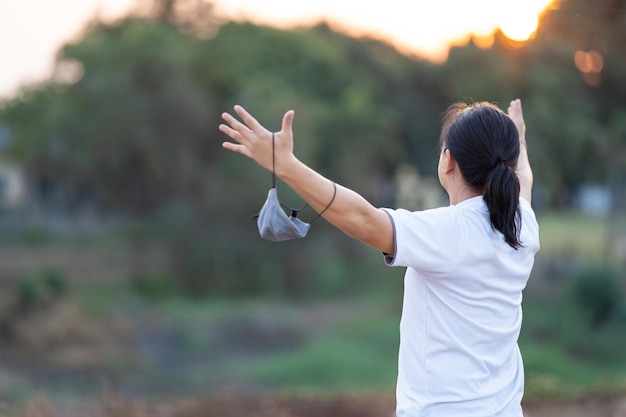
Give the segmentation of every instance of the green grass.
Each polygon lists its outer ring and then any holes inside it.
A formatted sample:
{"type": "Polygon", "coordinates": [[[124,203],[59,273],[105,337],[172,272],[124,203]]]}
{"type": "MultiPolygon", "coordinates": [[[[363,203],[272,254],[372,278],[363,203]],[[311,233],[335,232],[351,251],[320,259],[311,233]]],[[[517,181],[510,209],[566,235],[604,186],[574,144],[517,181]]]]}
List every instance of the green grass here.
{"type": "Polygon", "coordinates": [[[626,357],[623,352],[626,341],[626,321],[617,315],[600,327],[593,328],[584,312],[565,294],[561,299],[554,300],[526,302],[524,310],[524,322],[520,342],[520,346],[524,360],[527,379],[526,384],[526,397],[531,400],[550,398],[570,399],[592,395],[609,395],[626,393],[626,357]]]}
{"type": "MultiPolygon", "coordinates": [[[[162,301],[152,305],[162,314],[174,320],[186,323],[203,323],[218,327],[225,322],[234,325],[245,323],[269,323],[280,328],[297,329],[302,336],[302,341],[296,345],[265,352],[251,352],[243,356],[235,354],[233,359],[225,358],[224,368],[228,367],[231,374],[223,376],[282,391],[301,390],[312,390],[319,393],[344,392],[359,390],[394,390],[397,373],[397,355],[399,339],[399,309],[396,302],[391,304],[387,294],[376,297],[370,295],[341,299],[310,300],[305,302],[292,302],[283,300],[251,298],[240,300],[217,299],[193,300],[177,298],[162,301]]],[[[192,344],[207,346],[204,339],[199,342],[191,339],[192,344]]],[[[238,350],[239,346],[233,346],[233,353],[238,350]]]]}
{"type": "Polygon", "coordinates": [[[605,261],[610,254],[615,238],[626,233],[626,216],[622,215],[610,217],[593,216],[581,214],[576,212],[543,212],[536,214],[539,225],[541,248],[541,252],[555,255],[576,254],[586,259],[596,261],[605,261]]]}
{"type": "Polygon", "coordinates": [[[602,249],[605,245],[606,241],[606,219],[599,217],[590,217],[574,213],[554,212],[538,214],[538,222],[540,226],[540,234],[541,250],[550,253],[585,253],[594,256],[599,256],[602,249]]]}
{"type": "Polygon", "coordinates": [[[590,362],[580,361],[557,345],[544,345],[536,343],[521,346],[524,359],[526,376],[525,393],[525,400],[529,401],[550,400],[569,400],[594,396],[606,397],[616,395],[623,395],[626,391],[626,363],[612,366],[594,364],[590,362]]]}
{"type": "Polygon", "coordinates": [[[72,302],[76,304],[85,314],[101,317],[111,316],[115,308],[115,302],[120,293],[120,288],[102,287],[96,287],[87,289],[71,294],[72,302]]]}
{"type": "Polygon", "coordinates": [[[296,387],[323,392],[351,391],[356,390],[392,390],[395,384],[397,374],[398,324],[399,317],[385,316],[344,322],[330,330],[327,334],[295,351],[279,354],[248,364],[240,369],[243,374],[260,384],[282,390],[292,390],[296,387]]]}

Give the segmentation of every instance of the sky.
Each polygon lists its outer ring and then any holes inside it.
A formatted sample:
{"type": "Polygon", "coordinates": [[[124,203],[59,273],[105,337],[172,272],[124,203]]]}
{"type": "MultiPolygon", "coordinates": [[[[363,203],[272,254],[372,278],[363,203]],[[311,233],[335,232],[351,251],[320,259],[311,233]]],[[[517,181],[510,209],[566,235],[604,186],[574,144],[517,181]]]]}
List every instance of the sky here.
{"type": "MultiPolygon", "coordinates": [[[[395,44],[403,52],[439,61],[445,59],[449,46],[463,44],[472,36],[480,44],[488,48],[493,40],[492,34],[499,27],[511,39],[524,41],[536,30],[539,15],[555,0],[386,0],[382,1],[352,0],[214,0],[217,12],[228,18],[251,21],[285,28],[310,24],[324,20],[335,28],[356,36],[367,36],[384,39],[395,44]]],[[[124,15],[135,6],[136,0],[0,0],[0,99],[13,97],[21,86],[48,79],[52,73],[55,54],[62,45],[79,37],[88,23],[94,19],[113,20],[124,15]]]]}

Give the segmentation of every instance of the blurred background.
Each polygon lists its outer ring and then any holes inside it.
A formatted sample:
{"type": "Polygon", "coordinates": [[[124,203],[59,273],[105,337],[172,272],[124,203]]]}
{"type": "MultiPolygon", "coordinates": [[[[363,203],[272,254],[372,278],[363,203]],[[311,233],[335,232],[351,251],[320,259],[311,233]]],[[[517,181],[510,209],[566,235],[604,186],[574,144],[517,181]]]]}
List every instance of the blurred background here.
{"type": "MultiPolygon", "coordinates": [[[[524,322],[520,343],[526,366],[526,403],[529,408],[548,402],[573,405],[569,415],[594,415],[580,401],[611,407],[626,394],[626,194],[626,4],[625,0],[485,1],[424,1],[414,5],[390,0],[385,3],[179,0],[57,1],[30,0],[0,3],[0,269],[0,412],[45,415],[152,415],[157,402],[161,415],[391,415],[393,409],[403,270],[385,267],[380,254],[342,235],[322,220],[314,223],[306,239],[281,243],[262,241],[251,217],[258,212],[271,185],[271,175],[244,157],[221,150],[220,114],[241,103],[270,129],[278,130],[283,112],[295,108],[295,151],[299,158],[330,178],[361,193],[375,205],[418,210],[448,204],[436,178],[440,119],[449,104],[458,101],[492,101],[505,110],[511,98],[522,98],[535,182],[533,204],[539,220],[542,248],[524,296],[524,322]]],[[[302,201],[279,182],[280,198],[293,207],[302,201]]],[[[299,216],[307,222],[316,214],[307,208],[299,216]]]]}

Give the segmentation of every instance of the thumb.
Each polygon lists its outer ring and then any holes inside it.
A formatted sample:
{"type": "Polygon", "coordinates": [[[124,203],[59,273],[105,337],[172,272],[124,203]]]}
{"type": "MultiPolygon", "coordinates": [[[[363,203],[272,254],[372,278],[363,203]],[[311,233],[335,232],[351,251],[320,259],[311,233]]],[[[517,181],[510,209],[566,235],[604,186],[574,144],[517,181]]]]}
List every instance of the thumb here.
{"type": "Polygon", "coordinates": [[[292,134],[292,127],[293,121],[295,114],[294,110],[288,110],[283,117],[282,124],[282,131],[287,133],[292,134]]]}

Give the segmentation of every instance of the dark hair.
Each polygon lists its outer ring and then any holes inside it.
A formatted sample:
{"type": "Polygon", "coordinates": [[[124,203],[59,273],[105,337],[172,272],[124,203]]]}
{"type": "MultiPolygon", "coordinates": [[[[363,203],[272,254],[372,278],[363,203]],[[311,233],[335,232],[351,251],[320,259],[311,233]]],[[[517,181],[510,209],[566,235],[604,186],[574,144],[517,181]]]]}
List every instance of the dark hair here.
{"type": "Polygon", "coordinates": [[[515,249],[522,247],[519,237],[521,218],[519,206],[520,183],[515,171],[520,151],[519,133],[511,118],[494,105],[486,102],[480,102],[471,104],[459,103],[451,105],[444,117],[440,141],[441,149],[448,149],[457,162],[464,179],[471,187],[482,194],[488,208],[492,227],[502,233],[506,242],[515,249]]]}

